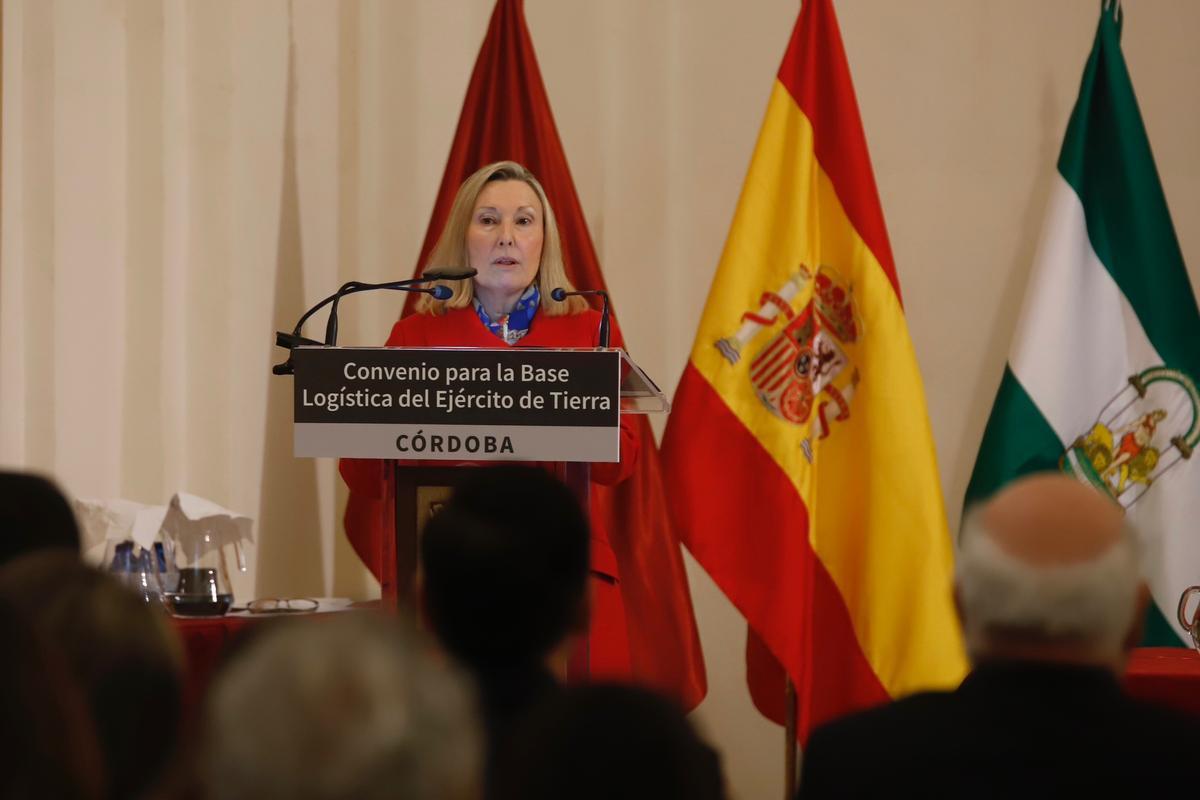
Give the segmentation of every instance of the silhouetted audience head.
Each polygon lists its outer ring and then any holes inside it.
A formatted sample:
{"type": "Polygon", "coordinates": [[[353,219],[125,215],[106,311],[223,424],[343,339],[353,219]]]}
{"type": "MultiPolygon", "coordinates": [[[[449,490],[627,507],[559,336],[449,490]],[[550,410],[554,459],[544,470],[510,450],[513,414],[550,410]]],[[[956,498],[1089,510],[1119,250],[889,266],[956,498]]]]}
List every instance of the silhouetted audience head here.
{"type": "Polygon", "coordinates": [[[68,548],[78,555],[81,540],[77,523],[67,500],[51,481],[34,474],[0,471],[0,566],[23,554],[44,548],[68,548]]]}
{"type": "Polygon", "coordinates": [[[437,635],[449,650],[477,671],[526,669],[541,663],[568,634],[586,626],[586,594],[590,544],[588,523],[571,490],[547,472],[534,467],[502,466],[472,470],[445,507],[426,524],[421,545],[426,610],[437,635]]]}
{"type": "Polygon", "coordinates": [[[565,689],[531,713],[515,730],[500,754],[496,776],[496,800],[610,800],[719,800],[726,795],[717,753],[699,738],[679,707],[659,694],[629,686],[596,684],[565,689]]]}
{"type": "Polygon", "coordinates": [[[257,635],[220,670],[208,698],[203,771],[212,800],[368,800],[390,798],[413,800],[465,800],[478,796],[481,739],[469,684],[452,666],[433,653],[424,637],[395,619],[355,611],[317,619],[289,621],[257,635]]]}
{"type": "Polygon", "coordinates": [[[100,798],[104,789],[104,768],[93,724],[82,691],[66,666],[60,652],[35,631],[28,619],[0,600],[0,639],[6,646],[5,656],[0,659],[0,739],[4,748],[4,768],[0,770],[0,797],[12,800],[32,800],[36,798],[100,798]]]}
{"type": "Polygon", "coordinates": [[[159,785],[172,761],[178,740],[181,688],[181,659],[177,642],[162,612],[150,607],[112,577],[81,562],[78,555],[63,551],[44,551],[24,556],[0,568],[0,599],[15,608],[44,640],[58,649],[86,697],[104,758],[109,798],[137,798],[159,785]]]}
{"type": "Polygon", "coordinates": [[[974,662],[992,659],[1013,659],[1097,664],[1122,670],[1129,651],[1139,642],[1148,593],[1141,579],[1137,536],[1118,504],[1105,495],[1063,474],[1047,473],[1018,480],[966,516],[957,563],[956,596],[969,652],[974,662]]]}

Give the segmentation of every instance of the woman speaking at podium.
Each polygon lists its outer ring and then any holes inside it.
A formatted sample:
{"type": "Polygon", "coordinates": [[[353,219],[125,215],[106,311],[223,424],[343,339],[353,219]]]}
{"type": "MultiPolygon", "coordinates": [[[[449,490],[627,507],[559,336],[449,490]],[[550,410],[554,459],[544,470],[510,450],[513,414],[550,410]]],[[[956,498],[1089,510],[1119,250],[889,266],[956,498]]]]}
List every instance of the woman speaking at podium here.
{"type": "MultiPolygon", "coordinates": [[[[385,345],[407,347],[598,347],[600,315],[577,295],[554,301],[552,290],[574,291],[566,276],[555,215],[538,180],[519,163],[504,161],[488,165],[470,176],[460,187],[439,240],[430,255],[429,264],[440,269],[471,268],[477,271],[473,279],[445,282],[454,293],[445,301],[421,294],[415,313],[396,323],[385,345]]],[[[606,536],[593,515],[591,557],[592,580],[588,672],[594,676],[621,677],[630,674],[629,647],[616,558],[606,536]]],[[[343,459],[339,468],[352,494],[346,517],[347,536],[364,562],[379,575],[380,532],[377,512],[355,513],[356,502],[382,499],[385,461],[343,459]]],[[[614,486],[632,475],[641,444],[631,423],[622,417],[619,462],[592,464],[592,483],[614,486]]]]}

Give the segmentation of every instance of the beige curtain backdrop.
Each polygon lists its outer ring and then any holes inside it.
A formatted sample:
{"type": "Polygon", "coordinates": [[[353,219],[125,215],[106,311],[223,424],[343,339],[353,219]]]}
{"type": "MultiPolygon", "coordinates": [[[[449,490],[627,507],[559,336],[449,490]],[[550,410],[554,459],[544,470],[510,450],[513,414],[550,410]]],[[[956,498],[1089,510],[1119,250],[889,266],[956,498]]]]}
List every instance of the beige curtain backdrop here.
{"type": "MultiPolygon", "coordinates": [[[[289,380],[271,377],[272,334],[345,279],[395,279],[411,272],[493,0],[4,0],[0,274],[0,463],[50,472],[74,495],[160,502],[182,488],[256,517],[257,542],[238,595],[368,595],[378,591],[340,536],[343,493],[331,462],[291,458],[289,380]]],[[[926,387],[949,517],[956,520],[1035,248],[1057,152],[1095,29],[1098,1],[841,0],[837,7],[926,387]]],[[[795,0],[526,0],[527,16],[570,163],[631,350],[664,387],[673,388],[683,367],[798,4],[795,0]]],[[[1200,274],[1200,50],[1200,2],[1127,0],[1124,48],[1194,284],[1200,274]]],[[[735,797],[778,797],[782,787],[782,733],[752,711],[743,683],[741,619],[694,563],[691,575],[712,690],[696,715],[721,749],[735,797]]],[[[397,297],[348,300],[342,315],[343,343],[381,343],[398,310],[397,297]]]]}

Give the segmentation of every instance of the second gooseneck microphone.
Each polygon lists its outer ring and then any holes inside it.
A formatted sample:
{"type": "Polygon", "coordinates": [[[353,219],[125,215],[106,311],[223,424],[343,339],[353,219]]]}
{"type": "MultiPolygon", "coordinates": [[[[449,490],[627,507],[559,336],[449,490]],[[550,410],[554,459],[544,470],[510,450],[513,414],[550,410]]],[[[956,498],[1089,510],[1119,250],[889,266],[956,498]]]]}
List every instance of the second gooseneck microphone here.
{"type": "Polygon", "coordinates": [[[603,290],[584,290],[568,291],[561,287],[551,290],[551,296],[553,300],[560,302],[571,296],[587,296],[591,295],[600,296],[603,301],[599,331],[599,347],[609,348],[610,336],[610,303],[608,293],[603,290]]]}

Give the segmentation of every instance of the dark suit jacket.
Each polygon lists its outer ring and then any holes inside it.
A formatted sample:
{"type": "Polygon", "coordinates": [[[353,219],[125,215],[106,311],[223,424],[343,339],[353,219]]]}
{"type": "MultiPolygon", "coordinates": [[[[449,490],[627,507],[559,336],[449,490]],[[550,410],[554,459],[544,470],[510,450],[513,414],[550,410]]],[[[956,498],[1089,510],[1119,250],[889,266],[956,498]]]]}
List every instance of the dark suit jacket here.
{"type": "MultiPolygon", "coordinates": [[[[512,741],[514,732],[526,717],[541,704],[553,702],[563,689],[547,669],[540,667],[527,669],[509,668],[474,673],[479,695],[479,703],[485,735],[484,799],[497,797],[497,772],[508,749],[519,744],[512,741]]],[[[501,667],[513,667],[507,664],[501,667]]]]}
{"type": "Polygon", "coordinates": [[[1200,720],[1127,698],[1112,674],[1100,669],[1028,663],[1003,663],[977,667],[954,692],[920,694],[830,723],[813,731],[803,759],[799,798],[896,796],[951,797],[1001,797],[1149,796],[1170,790],[1192,796],[1200,784],[1200,720]]]}

